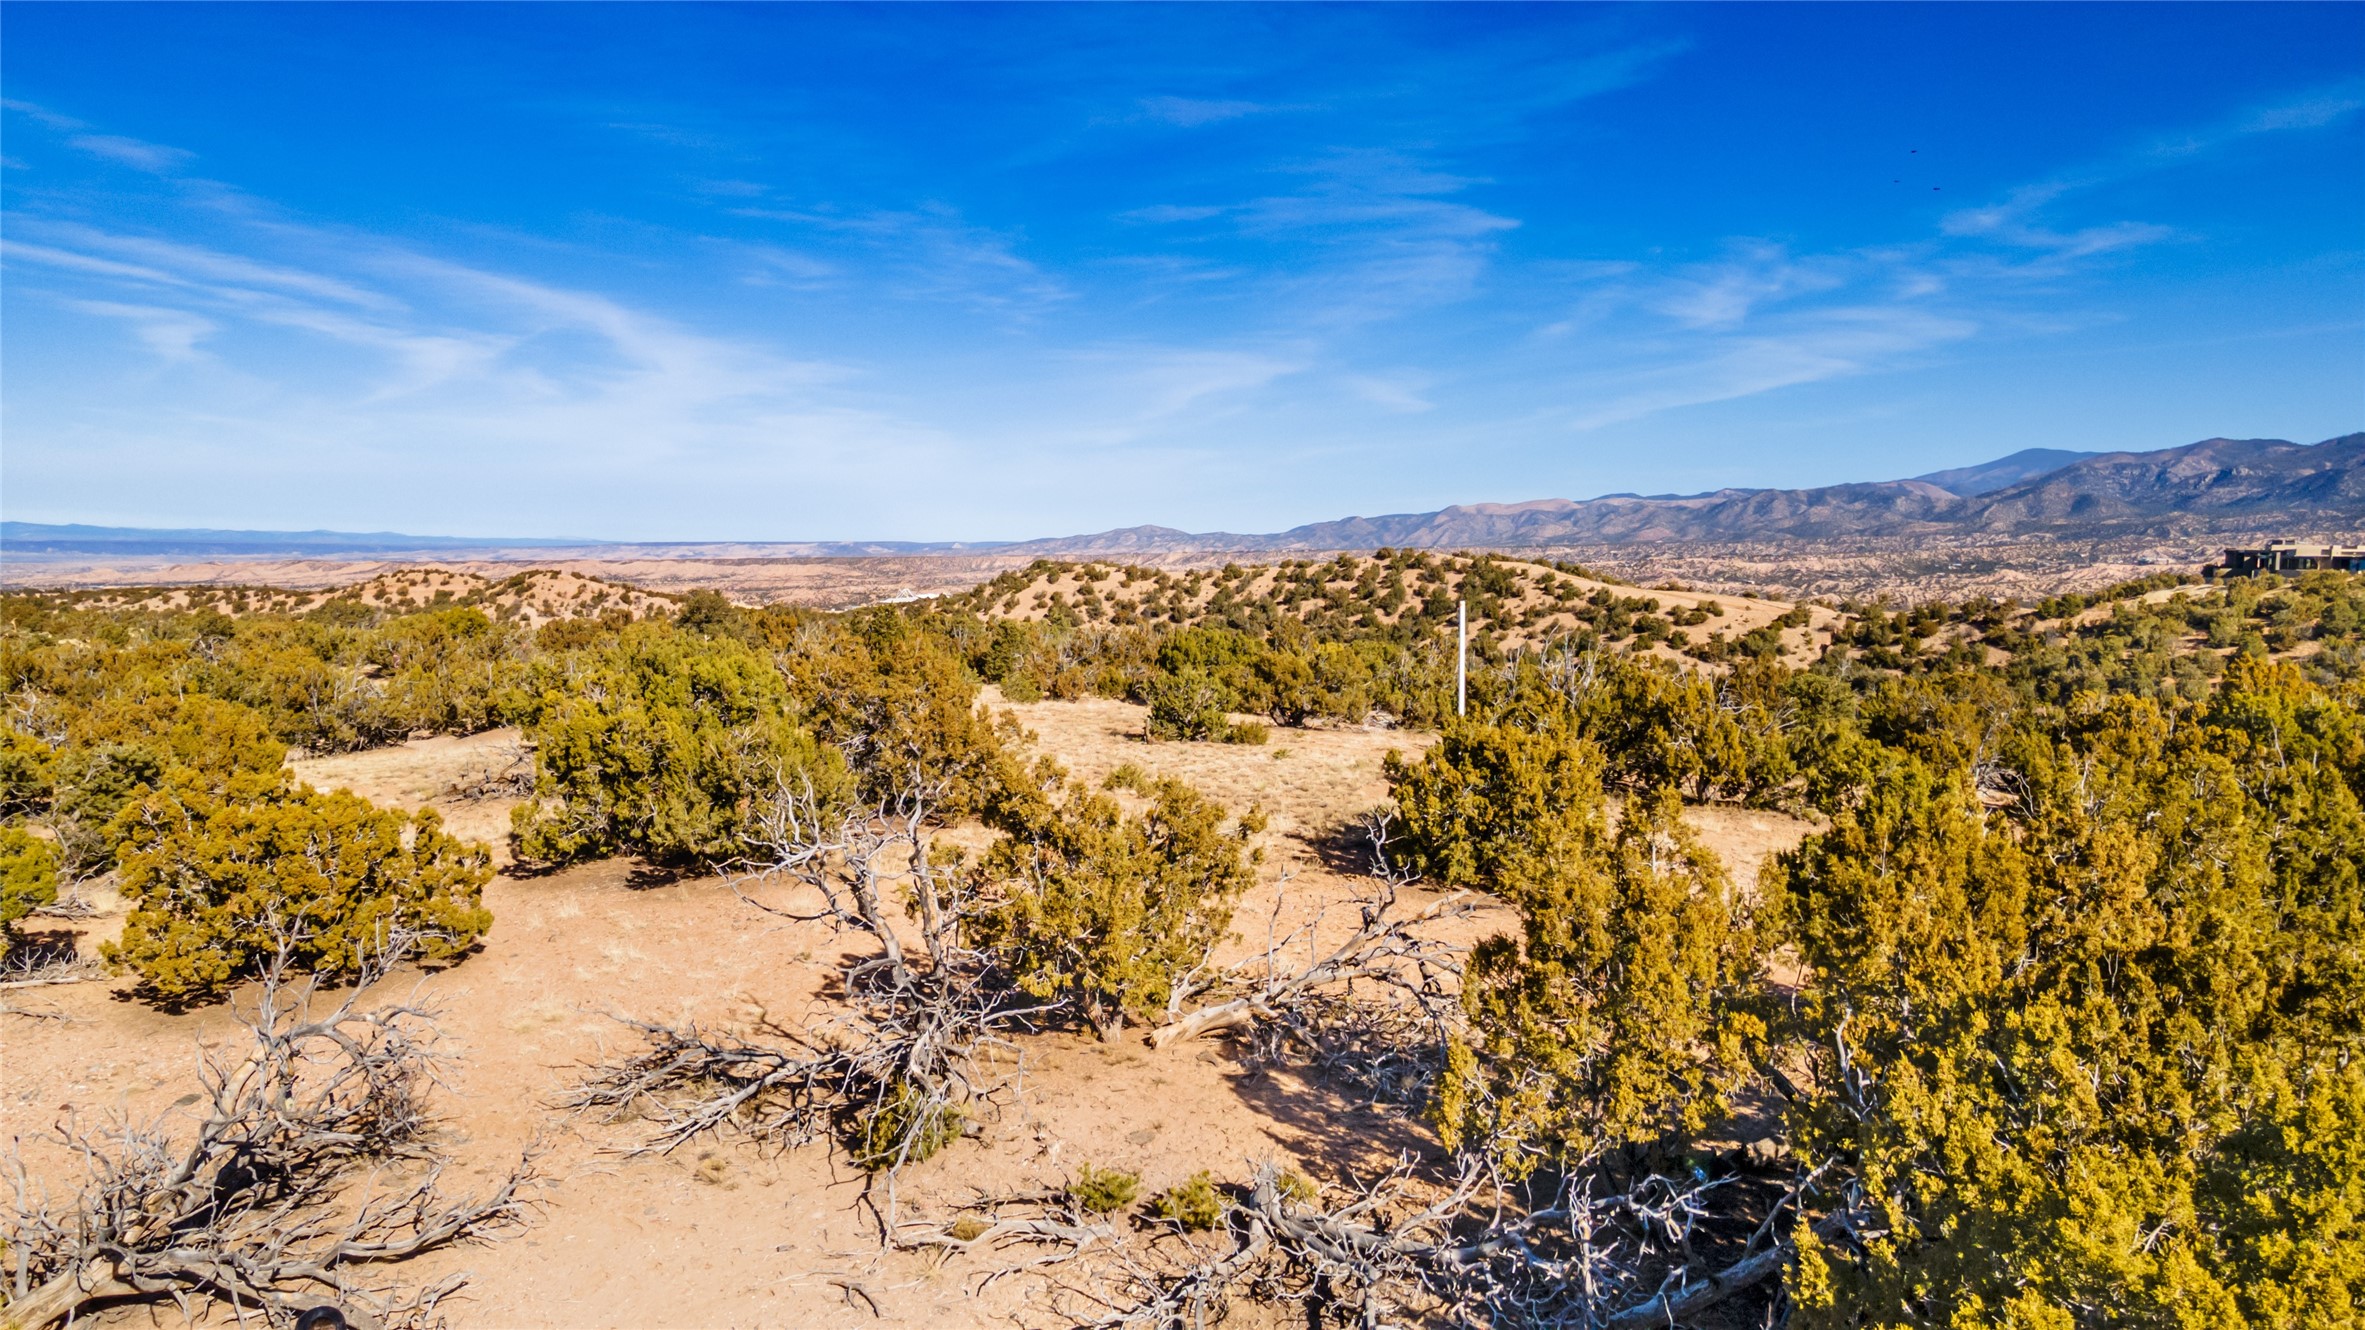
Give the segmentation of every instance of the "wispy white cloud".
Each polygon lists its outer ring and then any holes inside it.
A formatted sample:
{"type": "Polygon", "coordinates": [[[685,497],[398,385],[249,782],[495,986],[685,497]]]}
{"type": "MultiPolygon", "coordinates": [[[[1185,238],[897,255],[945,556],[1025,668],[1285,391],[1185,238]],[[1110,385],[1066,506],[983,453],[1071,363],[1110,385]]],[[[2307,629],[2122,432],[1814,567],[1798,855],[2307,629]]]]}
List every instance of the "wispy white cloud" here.
{"type": "Polygon", "coordinates": [[[808,207],[738,207],[730,210],[735,216],[784,223],[815,233],[834,235],[858,244],[885,262],[890,292],[900,298],[937,300],[1014,316],[1033,315],[1074,295],[1066,283],[1020,254],[1014,236],[969,223],[953,208],[934,204],[907,210],[839,210],[808,207]]]}
{"type": "Polygon", "coordinates": [[[1535,417],[1579,433],[1621,425],[1664,413],[1912,366],[1978,336],[1990,320],[1984,308],[1993,290],[1964,291],[1942,274],[1945,258],[1930,244],[1802,254],[1772,241],[1740,238],[1713,260],[1654,265],[1624,261],[1569,265],[1559,274],[1568,285],[1571,301],[1541,329],[1528,353],[1562,367],[1556,406],[1535,417]]]}
{"type": "Polygon", "coordinates": [[[164,361],[178,363],[199,358],[198,343],[219,330],[213,321],[179,309],[96,300],[68,300],[68,306],[84,313],[129,322],[137,339],[164,361]]]}
{"type": "Polygon", "coordinates": [[[0,108],[24,115],[47,128],[58,131],[73,131],[88,128],[85,122],[53,111],[36,103],[14,98],[0,98],[0,108]]]}
{"type": "Polygon", "coordinates": [[[732,198],[757,198],[769,193],[769,187],[759,182],[740,179],[706,179],[693,182],[692,187],[697,193],[711,197],[732,198]]]}
{"type": "Polygon", "coordinates": [[[1519,226],[1518,220],[1500,216],[1451,198],[1484,181],[1435,169],[1400,149],[1363,149],[1333,153],[1297,168],[1309,183],[1305,190],[1256,198],[1231,209],[1245,231],[1256,232],[1319,230],[1335,235],[1367,228],[1417,231],[1431,235],[1478,239],[1519,226]]]}
{"type": "Polygon", "coordinates": [[[153,267],[132,264],[67,249],[27,242],[20,239],[0,240],[0,257],[24,261],[91,274],[159,285],[185,285],[175,275],[153,267]]]}
{"type": "Polygon", "coordinates": [[[803,290],[817,290],[843,284],[846,276],[840,266],[808,253],[772,245],[742,245],[735,248],[748,260],[748,267],[741,280],[755,286],[785,286],[803,290]]]}
{"type": "Polygon", "coordinates": [[[1568,366],[1558,419],[1580,432],[1623,424],[1660,413],[1921,364],[1985,334],[2034,336],[2090,325],[2103,316],[2058,303],[2033,310],[2022,293],[2032,282],[2057,297],[2066,283],[2125,252],[2181,238],[2175,227],[2144,219],[2061,221],[2091,207],[2088,196],[2103,187],[2168,169],[2254,136],[2329,125],[2365,107],[2365,85],[2343,85],[2240,112],[2199,130],[2154,140],[2106,162],[2040,179],[2003,192],[1997,200],[1947,213],[1931,236],[1885,246],[1806,254],[1763,240],[1734,240],[1717,260],[1662,266],[1622,260],[1559,268],[1571,296],[1561,312],[1541,323],[1539,344],[1568,366]]]}
{"type": "Polygon", "coordinates": [[[2041,220],[2046,211],[2097,189],[2170,169],[2229,148],[2255,136],[2323,128],[2365,109],[2365,81],[2352,81],[2243,109],[2212,124],[2151,140],[2112,158],[2019,186],[1996,201],[1952,212],[1942,222],[1941,231],[1949,237],[1986,239],[2040,253],[2053,262],[2022,269],[2030,275],[2054,275],[2063,263],[2172,239],[2176,229],[2154,222],[2123,220],[2066,228],[2041,220]]]}
{"type": "Polygon", "coordinates": [[[2136,155],[2136,160],[2181,158],[2212,152],[2254,135],[2323,128],[2365,109],[2365,78],[2312,89],[2244,109],[2210,126],[2157,139],[2136,155]]]}
{"type": "Polygon", "coordinates": [[[1303,188],[1221,204],[1161,204],[1130,210],[1121,219],[1155,226],[1215,222],[1236,236],[1261,243],[1310,247],[1322,257],[1267,281],[1275,323],[1302,330],[1360,327],[1466,297],[1474,291],[1491,260],[1497,238],[1521,223],[1454,197],[1482,181],[1435,169],[1409,154],[1393,150],[1338,151],[1293,167],[1287,174],[1303,182],[1303,188]]]}
{"type": "Polygon", "coordinates": [[[1795,259],[1781,246],[1756,241],[1737,243],[1731,256],[1717,263],[1688,265],[1666,280],[1654,299],[1655,308],[1683,327],[1706,330],[1725,330],[1739,327],[1757,310],[1765,305],[1838,289],[1849,280],[1844,264],[1830,255],[1795,259]]]}
{"type": "Polygon", "coordinates": [[[1948,236],[1984,238],[2042,253],[2056,262],[2043,271],[2058,271],[2060,263],[2167,240],[2177,234],[2171,226],[2130,220],[2099,224],[2066,231],[2035,224],[2029,218],[2045,201],[2036,196],[1954,213],[1944,220],[1941,231],[1948,236]]]}
{"type": "Polygon", "coordinates": [[[239,288],[264,290],[380,310],[401,308],[401,302],[391,295],[319,272],[154,237],[107,232],[81,223],[34,221],[34,232],[56,244],[68,244],[126,261],[137,261],[147,272],[164,274],[167,281],[189,284],[220,284],[239,288]]]}
{"type": "Polygon", "coordinates": [[[1100,423],[1088,426],[1078,437],[1109,443],[1133,440],[1188,413],[1220,409],[1307,368],[1304,356],[1278,351],[1190,347],[1103,347],[1075,353],[1069,358],[1088,375],[1092,392],[1106,400],[1100,423]]]}
{"type": "Polygon", "coordinates": [[[1395,373],[1353,373],[1342,376],[1342,380],[1354,396],[1392,413],[1401,414],[1418,414],[1435,410],[1435,403],[1421,395],[1433,380],[1433,375],[1419,371],[1402,371],[1395,373]]]}
{"type": "Polygon", "coordinates": [[[1142,99],[1138,104],[1143,114],[1148,118],[1184,127],[1192,127],[1232,120],[1280,109],[1248,100],[1194,98],[1175,96],[1154,96],[1142,99]]]}
{"type": "Polygon", "coordinates": [[[1895,306],[1854,306],[1817,310],[1739,335],[1663,349],[1655,362],[1629,363],[1608,374],[1580,374],[1575,381],[1577,406],[1564,420],[1568,428],[1581,431],[1598,429],[1677,409],[1740,399],[1783,389],[1902,367],[1940,348],[1973,337],[1980,327],[1969,319],[1895,306]]]}
{"type": "Polygon", "coordinates": [[[140,292],[136,299],[80,295],[59,302],[88,316],[125,322],[161,361],[178,364],[210,354],[243,371],[249,408],[283,424],[300,419],[353,446],[410,436],[483,439],[526,456],[638,466],[658,450],[764,453],[841,434],[919,437],[874,413],[826,399],[825,391],[849,377],[846,368],[694,331],[608,297],[449,261],[372,237],[312,231],[279,223],[265,236],[282,250],[266,260],[76,224],[39,227],[45,246],[10,240],[8,258],[39,263],[86,283],[140,292]],[[264,332],[307,338],[303,374],[273,373],[264,332]]]}
{"type": "Polygon", "coordinates": [[[1192,205],[1158,204],[1124,211],[1118,214],[1120,220],[1153,224],[1164,224],[1207,220],[1224,216],[1232,212],[1232,208],[1224,205],[1192,205]]]}
{"type": "Polygon", "coordinates": [[[170,174],[194,158],[195,154],[182,149],[164,146],[125,136],[98,134],[81,134],[68,137],[67,144],[88,154],[156,174],[170,174]]]}

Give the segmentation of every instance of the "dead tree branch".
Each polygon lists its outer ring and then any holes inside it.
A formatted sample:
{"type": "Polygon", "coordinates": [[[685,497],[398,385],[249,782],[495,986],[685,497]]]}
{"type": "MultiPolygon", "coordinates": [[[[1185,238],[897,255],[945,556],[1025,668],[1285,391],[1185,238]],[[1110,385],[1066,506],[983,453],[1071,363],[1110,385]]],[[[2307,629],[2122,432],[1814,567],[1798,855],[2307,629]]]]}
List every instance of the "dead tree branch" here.
{"type": "Polygon", "coordinates": [[[534,754],[531,745],[513,740],[503,744],[483,761],[467,769],[447,790],[449,796],[471,803],[497,798],[525,798],[533,793],[535,774],[534,754]]]}
{"type": "Polygon", "coordinates": [[[1389,820],[1378,814],[1365,824],[1371,847],[1373,887],[1353,902],[1360,916],[1356,931],[1323,956],[1300,969],[1288,969],[1281,957],[1323,922],[1321,915],[1287,937],[1270,942],[1263,956],[1212,986],[1246,990],[1232,1000],[1205,1006],[1153,1030],[1147,1041],[1157,1048],[1253,1023],[1289,1021],[1294,1010],[1325,988],[1364,979],[1393,987],[1426,1003],[1445,995],[1444,978],[1459,978],[1460,964],[1453,949],[1419,932],[1427,925],[1468,912],[1468,891],[1445,896],[1408,915],[1395,916],[1399,892],[1407,883],[1388,856],[1389,820]]]}
{"type": "Polygon", "coordinates": [[[410,1003],[361,1009],[362,993],[411,942],[391,938],[351,992],[328,1008],[315,980],[290,981],[284,956],[265,971],[253,1008],[237,1013],[251,1037],[241,1056],[204,1056],[193,1111],[85,1128],[69,1121],[56,1128],[56,1142],[83,1162],[83,1184],[71,1201],[53,1206],[14,1149],[14,1202],[0,1223],[12,1263],[10,1295],[0,1325],[37,1328],[65,1320],[98,1298],[206,1297],[279,1318],[325,1300],[387,1325],[421,1324],[461,1280],[413,1290],[372,1275],[369,1268],[502,1231],[523,1222],[534,1174],[531,1154],[486,1194],[455,1197],[439,1186],[444,1161],[427,1100],[437,1081],[434,1013],[410,1003]]]}
{"type": "MultiPolygon", "coordinates": [[[[1779,1273],[1792,1252],[1774,1222],[1790,1203],[1776,1206],[1740,1258],[1703,1274],[1676,1248],[1715,1182],[1648,1178],[1626,1193],[1593,1194],[1586,1184],[1573,1181],[1550,1207],[1478,1219],[1487,1171],[1468,1161],[1449,1186],[1431,1179],[1426,1204],[1414,1199],[1424,1186],[1409,1160],[1383,1178],[1349,1191],[1347,1201],[1326,1209],[1290,1195],[1272,1166],[1260,1169],[1245,1201],[1226,1214],[1231,1249],[1181,1266],[1159,1267],[1136,1256],[1117,1262],[1113,1286],[1069,1290],[1102,1309],[1083,1321],[1099,1330],[1176,1330],[1217,1324],[1237,1300],[1297,1307],[1311,1324],[1378,1326],[1421,1322],[1481,1326],[1563,1327],[1567,1330],[1628,1330],[1673,1325],[1779,1273]]],[[[1827,1239],[1847,1232],[1845,1214],[1834,1214],[1814,1226],[1827,1239]]]]}
{"type": "Polygon", "coordinates": [[[931,853],[926,834],[934,791],[916,788],[881,806],[847,815],[822,809],[809,789],[783,779],[755,837],[745,886],[781,880],[810,889],[819,904],[803,909],[742,896],[767,914],[868,935],[877,951],[849,961],[840,972],[845,1008],[808,1026],[761,1020],[748,1036],[628,1020],[643,1040],[639,1051],[622,1061],[593,1067],[561,1104],[618,1117],[636,1113],[656,1121],[657,1131],[631,1152],[668,1151],[706,1132],[731,1127],[766,1145],[789,1148],[832,1134],[843,1138],[856,1162],[887,1180],[882,1234],[894,1232],[894,1181],[902,1165],[926,1157],[962,1133],[976,1103],[997,1093],[1005,1082],[992,1054],[1016,1052],[1006,1035],[1046,1009],[1010,1005],[986,955],[966,943],[967,925],[978,906],[962,876],[931,853]]]}

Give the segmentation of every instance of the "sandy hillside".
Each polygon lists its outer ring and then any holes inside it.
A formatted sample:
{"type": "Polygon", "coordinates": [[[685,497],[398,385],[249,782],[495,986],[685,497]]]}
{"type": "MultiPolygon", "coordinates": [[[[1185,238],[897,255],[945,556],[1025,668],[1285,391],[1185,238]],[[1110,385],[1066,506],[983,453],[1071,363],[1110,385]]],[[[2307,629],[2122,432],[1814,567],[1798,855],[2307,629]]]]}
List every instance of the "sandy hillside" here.
{"type": "MultiPolygon", "coordinates": [[[[1406,598],[1392,610],[1375,601],[1372,593],[1388,570],[1385,560],[1343,554],[1332,560],[1237,565],[1241,572],[1228,583],[1204,570],[1177,572],[1104,562],[1038,565],[1000,577],[960,601],[989,617],[1034,621],[1064,613],[1087,623],[1181,623],[1221,617],[1222,605],[1270,603],[1300,617],[1334,606],[1384,626],[1417,616],[1423,596],[1479,597],[1481,591],[1467,588],[1468,572],[1445,563],[1431,574],[1412,569],[1398,573],[1406,598]]],[[[1733,640],[1774,623],[1795,608],[1791,602],[1699,590],[1614,584],[1532,561],[1499,558],[1490,566],[1512,589],[1499,595],[1502,608],[1489,629],[1506,649],[1531,648],[1581,630],[1580,603],[1597,594],[1650,605],[1650,613],[1672,616],[1694,642],[1716,634],[1733,640]]],[[[1795,664],[1809,663],[1842,616],[1827,607],[1810,606],[1806,622],[1781,630],[1781,652],[1795,664]]],[[[1660,646],[1652,653],[1681,660],[1680,654],[1660,646]]]]}
{"type": "Polygon", "coordinates": [[[117,586],[80,593],[78,603],[101,610],[137,608],[165,611],[209,609],[231,614],[300,614],[332,606],[357,606],[398,613],[449,607],[474,607],[497,619],[536,627],[551,620],[620,614],[634,618],[671,615],[679,608],[677,597],[568,569],[527,569],[496,578],[462,567],[423,565],[391,568],[363,578],[324,587],[307,587],[300,582],[270,585],[188,583],[150,586],[117,586]]]}
{"type": "Polygon", "coordinates": [[[570,557],[560,552],[521,550],[499,558],[416,556],[404,559],[10,556],[0,567],[0,586],[45,590],[194,589],[206,603],[219,603],[238,588],[279,588],[314,596],[340,588],[428,571],[493,587],[528,572],[631,587],[648,596],[669,597],[700,588],[716,589],[745,604],[784,603],[837,609],[896,598],[962,591],[1029,560],[1021,556],[777,557],[609,552],[590,557],[570,557]]]}
{"type": "MultiPolygon", "coordinates": [[[[549,1106],[584,1062],[625,1041],[609,1012],[735,1024],[759,1009],[786,1018],[811,1009],[848,942],[815,925],[782,924],[721,880],[669,881],[622,860],[529,879],[496,878],[486,895],[498,921],[480,953],[453,969],[417,978],[418,994],[444,1012],[455,1181],[481,1183],[539,1138],[547,1181],[533,1225],[505,1242],[434,1255],[402,1272],[409,1281],[473,1272],[454,1324],[507,1327],[690,1327],[816,1325],[1000,1326],[1043,1305],[1041,1283],[1015,1278],[978,1286],[1008,1256],[882,1257],[864,1229],[861,1175],[819,1146],[771,1158],[734,1139],[699,1142],[668,1157],[626,1157],[634,1126],[568,1118],[549,1106]],[[851,1309],[849,1285],[876,1299],[879,1317],[851,1309]]],[[[983,1122],[983,1134],[907,1171],[901,1201],[907,1216],[944,1218],[973,1192],[1059,1184],[1083,1161],[1138,1171],[1150,1192],[1204,1169],[1237,1181],[1259,1160],[1280,1159],[1319,1179],[1372,1168],[1429,1140],[1418,1126],[1282,1070],[1244,1066],[1229,1044],[1208,1040],[1154,1053],[1132,1037],[1109,1043],[1049,1034],[1026,1041],[1023,1092],[983,1122]]],[[[1108,701],[1011,708],[1080,777],[1098,781],[1122,762],[1190,779],[1235,807],[1258,801],[1272,814],[1262,886],[1238,910],[1239,954],[1278,917],[1285,927],[1353,894],[1352,857],[1341,850],[1343,824],[1384,797],[1379,761],[1389,747],[1416,748],[1421,736],[1357,730],[1279,731],[1265,748],[1143,742],[1140,708],[1108,701]]],[[[35,1140],[59,1119],[162,1113],[192,1086],[192,1055],[238,1034],[224,1008],[160,1014],[101,982],[1,991],[0,1134],[24,1139],[36,1176],[63,1187],[72,1162],[35,1140]]],[[[498,732],[302,762],[304,780],[408,807],[437,807],[461,833],[495,839],[505,829],[509,800],[452,793],[513,760],[514,734],[498,732]]],[[[1719,810],[1701,818],[1712,843],[1748,876],[1767,847],[1793,841],[1803,828],[1785,818],[1719,810]]],[[[1464,939],[1511,924],[1497,905],[1451,926],[1464,939]]],[[[95,1324],[150,1325],[176,1320],[168,1309],[105,1312],[95,1324]]],[[[89,943],[121,927],[119,914],[78,925],[89,943]]],[[[779,889],[754,885],[748,894],[778,902],[779,889]]]]}

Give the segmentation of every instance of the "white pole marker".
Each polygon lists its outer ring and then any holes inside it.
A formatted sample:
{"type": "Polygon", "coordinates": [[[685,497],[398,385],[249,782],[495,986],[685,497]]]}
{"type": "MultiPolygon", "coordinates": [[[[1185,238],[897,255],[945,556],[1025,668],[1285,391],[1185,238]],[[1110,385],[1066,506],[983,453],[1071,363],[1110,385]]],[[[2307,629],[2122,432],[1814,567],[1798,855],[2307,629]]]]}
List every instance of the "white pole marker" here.
{"type": "Polygon", "coordinates": [[[1457,650],[1457,717],[1466,716],[1466,664],[1468,641],[1467,614],[1467,603],[1465,599],[1457,602],[1458,645],[1457,650]]]}

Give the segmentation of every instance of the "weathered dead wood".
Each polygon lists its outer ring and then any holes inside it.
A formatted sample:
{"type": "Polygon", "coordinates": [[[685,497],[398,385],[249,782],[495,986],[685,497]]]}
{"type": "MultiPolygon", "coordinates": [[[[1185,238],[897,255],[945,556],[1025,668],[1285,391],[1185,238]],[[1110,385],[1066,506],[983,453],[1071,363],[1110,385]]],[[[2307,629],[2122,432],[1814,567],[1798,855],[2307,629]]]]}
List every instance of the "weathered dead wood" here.
{"type": "Polygon", "coordinates": [[[761,1018],[745,1035],[620,1018],[640,1034],[641,1048],[624,1059],[594,1066],[559,1102],[568,1108],[654,1120],[658,1129],[627,1152],[668,1151],[707,1132],[734,1129],[767,1146],[790,1148],[834,1135],[844,1141],[857,1164],[884,1180],[885,1204],[878,1215],[883,1237],[895,1231],[895,1182],[901,1168],[961,1135],[975,1105],[1000,1093],[1016,1052],[1007,1036],[1047,1009],[1011,1003],[987,956],[966,943],[967,924],[978,907],[963,877],[932,855],[926,834],[934,791],[917,787],[882,807],[836,816],[821,808],[810,790],[782,779],[764,816],[740,886],[750,905],[778,917],[868,935],[876,953],[848,960],[840,971],[843,1005],[818,1021],[800,1024],[761,1018]],[[758,898],[749,890],[775,879],[811,888],[820,905],[805,911],[758,898]]]}
{"type": "MultiPolygon", "coordinates": [[[[1689,1221],[1714,1183],[1648,1178],[1627,1194],[1594,1196],[1573,1185],[1556,1205],[1523,1213],[1497,1213],[1469,1237],[1476,1201],[1486,1190],[1483,1168],[1466,1167],[1453,1184],[1416,1209],[1410,1202],[1418,1172],[1408,1160],[1400,1169],[1351,1193],[1351,1199],[1328,1210],[1288,1197],[1271,1167],[1260,1170],[1246,1200],[1227,1214],[1230,1250],[1177,1268],[1159,1268],[1138,1258],[1117,1263],[1115,1287],[1069,1288],[1101,1309],[1084,1323],[1102,1330],[1156,1330],[1213,1325],[1240,1299],[1302,1307],[1311,1322],[1376,1326],[1430,1320],[1472,1326],[1555,1326],[1583,1330],[1631,1330],[1676,1324],[1778,1274],[1793,1252],[1776,1223],[1792,1202],[1776,1206],[1740,1259],[1698,1277],[1653,1231],[1689,1221]]],[[[1828,1240],[1848,1232],[1845,1213],[1827,1216],[1813,1227],[1828,1240]]]]}
{"type": "Polygon", "coordinates": [[[57,1143],[83,1160],[84,1182],[69,1202],[53,1206],[14,1150],[14,1201],[0,1225],[13,1266],[0,1325],[35,1328],[67,1319],[96,1299],[201,1297],[287,1315],[324,1299],[380,1326],[422,1323],[462,1280],[412,1290],[371,1275],[369,1269],[463,1241],[489,1236],[523,1221],[535,1175],[531,1153],[488,1193],[454,1197],[439,1186],[443,1160],[426,1100],[436,1081],[433,1013],[408,1002],[361,1010],[360,998],[410,942],[392,938],[353,990],[323,1013],[316,983],[288,980],[284,954],[266,970],[253,1008],[237,1013],[251,1036],[243,1055],[203,1057],[194,1111],[85,1128],[69,1120],[57,1129],[57,1143]]]}
{"type": "Polygon", "coordinates": [[[534,753],[530,744],[512,740],[496,750],[496,757],[466,770],[447,790],[448,796],[468,802],[476,802],[496,798],[523,798],[532,795],[535,781],[534,753]]]}
{"type": "Polygon", "coordinates": [[[1605,1330],[1640,1330],[1644,1327],[1673,1326],[1734,1294],[1759,1284],[1781,1271],[1793,1253],[1787,1245],[1778,1242],[1702,1279],[1694,1280],[1655,1295],[1641,1303],[1612,1314],[1601,1322],[1605,1330]]]}
{"type": "Polygon", "coordinates": [[[1459,964],[1439,943],[1416,932],[1420,927],[1466,912],[1469,892],[1456,892],[1406,916],[1391,918],[1399,890],[1394,882],[1381,882],[1377,889],[1357,902],[1362,917],[1356,932],[1310,966],[1293,972],[1283,970],[1279,955],[1285,944],[1272,945],[1258,963],[1233,981],[1250,989],[1240,997],[1199,1009],[1157,1028],[1146,1038],[1151,1047],[1163,1049],[1188,1040],[1258,1022],[1283,1019],[1291,1007],[1321,988],[1361,979],[1399,987],[1418,986],[1406,972],[1459,974],[1459,964]]]}

